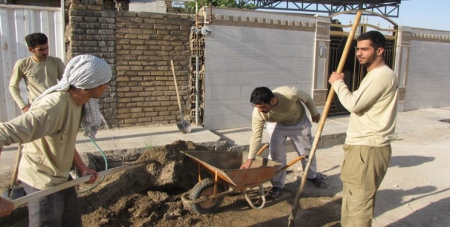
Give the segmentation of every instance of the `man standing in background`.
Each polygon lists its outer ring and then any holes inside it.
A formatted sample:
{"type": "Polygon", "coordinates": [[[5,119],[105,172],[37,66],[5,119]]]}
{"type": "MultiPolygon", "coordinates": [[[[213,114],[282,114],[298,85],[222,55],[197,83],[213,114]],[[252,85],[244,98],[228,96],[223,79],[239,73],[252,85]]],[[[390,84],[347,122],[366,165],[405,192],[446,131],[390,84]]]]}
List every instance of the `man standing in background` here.
{"type": "Polygon", "coordinates": [[[26,36],[25,39],[27,43],[28,49],[33,56],[18,60],[15,65],[11,77],[9,87],[10,92],[13,98],[23,113],[28,111],[31,103],[43,92],[50,87],[56,85],[61,78],[64,72],[65,66],[62,60],[48,55],[49,53],[48,39],[46,35],[42,33],[33,33],[26,36]],[[26,102],[20,93],[20,89],[19,84],[22,79],[25,81],[28,98],[28,102],[26,102]]]}

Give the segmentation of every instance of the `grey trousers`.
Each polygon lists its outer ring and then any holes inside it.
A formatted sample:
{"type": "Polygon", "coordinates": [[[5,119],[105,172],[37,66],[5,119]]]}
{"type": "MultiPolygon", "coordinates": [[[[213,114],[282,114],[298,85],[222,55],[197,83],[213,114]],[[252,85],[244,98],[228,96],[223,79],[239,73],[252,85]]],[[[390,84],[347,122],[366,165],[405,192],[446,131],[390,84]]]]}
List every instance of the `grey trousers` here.
{"type": "MultiPolygon", "coordinates": [[[[29,227],[82,227],[81,212],[76,191],[74,187],[72,187],[67,189],[54,193],[34,201],[28,202],[29,220],[29,227]]],[[[27,194],[30,194],[39,191],[39,189],[34,188],[24,183],[22,183],[27,194]]]]}
{"type": "MultiPolygon", "coordinates": [[[[309,155],[312,144],[311,127],[311,123],[306,116],[302,121],[292,125],[285,125],[277,123],[272,123],[268,122],[266,128],[267,129],[270,141],[269,154],[269,159],[279,162],[284,166],[287,164],[286,155],[286,141],[289,137],[294,147],[299,156],[304,155],[309,155]]],[[[274,175],[271,181],[273,187],[284,188],[285,185],[286,171],[282,171],[274,175]]],[[[316,177],[317,167],[316,160],[313,159],[306,178],[311,179],[316,177]]],[[[301,159],[303,169],[305,169],[308,159],[301,159]]]]}

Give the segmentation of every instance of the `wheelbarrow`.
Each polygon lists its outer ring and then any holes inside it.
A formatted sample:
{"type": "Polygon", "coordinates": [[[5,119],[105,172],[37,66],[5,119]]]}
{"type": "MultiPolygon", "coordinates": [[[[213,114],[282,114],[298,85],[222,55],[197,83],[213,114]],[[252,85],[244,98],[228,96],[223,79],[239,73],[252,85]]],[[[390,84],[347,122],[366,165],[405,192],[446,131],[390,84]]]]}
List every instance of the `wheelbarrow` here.
{"type": "MultiPolygon", "coordinates": [[[[190,191],[183,194],[181,198],[183,203],[189,207],[195,212],[200,214],[209,213],[218,208],[221,204],[225,196],[237,193],[243,193],[250,207],[254,209],[260,209],[264,207],[266,201],[264,193],[263,183],[269,181],[277,172],[285,169],[296,162],[294,161],[283,167],[282,164],[262,157],[257,156],[253,162],[251,168],[245,169],[238,169],[247,159],[248,152],[230,151],[219,152],[203,151],[181,151],[186,155],[199,164],[199,181],[190,191]],[[256,199],[260,203],[257,207],[247,193],[246,189],[255,187],[259,187],[259,195],[256,199]],[[201,179],[200,173],[201,167],[205,168],[211,173],[213,178],[209,178],[201,179]]],[[[259,155],[269,145],[264,145],[257,154],[259,155]]],[[[306,157],[300,156],[297,161],[306,157]]]]}
{"type": "Polygon", "coordinates": [[[182,195],[182,199],[183,203],[189,206],[194,212],[202,214],[211,212],[220,206],[225,196],[239,192],[243,193],[247,201],[252,208],[260,209],[264,207],[265,203],[264,191],[261,185],[271,179],[275,173],[281,166],[281,164],[265,158],[258,157],[254,160],[251,168],[247,169],[239,169],[242,164],[247,158],[247,152],[229,151],[220,152],[202,151],[189,151],[183,153],[195,161],[201,166],[207,169],[213,176],[213,178],[206,178],[199,181],[190,191],[182,195]],[[262,202],[258,207],[254,205],[248,196],[245,190],[259,185],[262,202]]]}

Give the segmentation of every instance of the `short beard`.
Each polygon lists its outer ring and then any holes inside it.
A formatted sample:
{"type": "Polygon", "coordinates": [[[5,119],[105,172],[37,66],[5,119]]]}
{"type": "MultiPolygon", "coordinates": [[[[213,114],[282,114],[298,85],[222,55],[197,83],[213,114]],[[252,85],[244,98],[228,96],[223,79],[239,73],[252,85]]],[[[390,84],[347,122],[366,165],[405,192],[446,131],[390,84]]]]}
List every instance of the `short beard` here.
{"type": "Polygon", "coordinates": [[[370,60],[363,64],[361,65],[363,65],[367,68],[369,68],[373,63],[376,59],[377,58],[377,54],[374,52],[375,53],[371,56],[370,60]]]}

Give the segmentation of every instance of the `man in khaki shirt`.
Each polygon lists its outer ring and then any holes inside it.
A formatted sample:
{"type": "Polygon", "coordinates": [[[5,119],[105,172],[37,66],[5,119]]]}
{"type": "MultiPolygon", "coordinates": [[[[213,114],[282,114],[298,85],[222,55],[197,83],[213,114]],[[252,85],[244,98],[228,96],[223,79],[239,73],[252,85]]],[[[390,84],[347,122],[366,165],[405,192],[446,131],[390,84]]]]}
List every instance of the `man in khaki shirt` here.
{"type": "MultiPolygon", "coordinates": [[[[308,108],[313,122],[318,122],[320,117],[312,98],[308,93],[290,86],[277,87],[272,91],[266,87],[259,87],[254,89],[251,95],[250,101],[255,107],[252,114],[252,134],[250,142],[248,159],[241,167],[241,169],[250,168],[256,156],[257,150],[261,143],[263,128],[267,121],[267,130],[270,139],[269,158],[284,165],[287,165],[285,143],[287,138],[289,137],[298,155],[309,155],[311,144],[311,123],[308,118],[303,104],[308,108]]],[[[271,178],[272,188],[265,197],[269,199],[274,199],[280,196],[285,185],[286,171],[282,171],[271,178]]],[[[317,167],[315,159],[313,159],[307,178],[313,185],[319,188],[326,188],[328,186],[317,172],[317,167]]],[[[302,158],[302,166],[306,166],[307,160],[302,158]]]]}
{"type": "Polygon", "coordinates": [[[370,227],[372,223],[376,193],[387,171],[391,155],[390,138],[395,131],[397,111],[398,81],[397,76],[385,63],[383,57],[386,41],[384,36],[379,31],[370,31],[361,35],[357,39],[356,53],[359,63],[367,68],[367,74],[356,91],[351,92],[344,81],[344,74],[332,73],[329,80],[342,104],[351,114],[344,147],[345,154],[341,172],[341,179],[343,183],[343,192],[341,222],[342,227],[370,227]]]}
{"type": "Polygon", "coordinates": [[[28,47],[28,49],[33,56],[18,60],[15,65],[11,77],[9,87],[10,92],[13,98],[23,113],[28,111],[31,103],[43,92],[50,87],[56,85],[59,79],[61,79],[64,72],[65,66],[61,59],[47,55],[49,51],[48,43],[48,39],[46,35],[42,33],[32,33],[25,37],[28,47]],[[21,96],[19,84],[22,79],[25,81],[27,91],[28,101],[27,101],[21,96]]]}
{"type": "MultiPolygon", "coordinates": [[[[81,123],[83,127],[92,123],[94,119],[101,117],[96,100],[101,97],[107,87],[112,76],[110,66],[106,61],[91,55],[80,55],[70,60],[61,82],[43,92],[34,102],[28,112],[21,115],[8,122],[0,123],[0,154],[3,147],[17,142],[27,143],[24,147],[20,165],[18,178],[22,181],[26,192],[30,194],[68,181],[70,169],[72,165],[76,167],[82,176],[91,175],[90,180],[86,183],[92,183],[96,180],[98,173],[84,164],[75,147],[76,138],[81,123]]],[[[71,187],[28,203],[29,226],[82,226],[81,211],[79,206],[75,187],[71,187]]],[[[10,202],[0,197],[0,217],[9,214],[15,206],[10,202]]],[[[91,135],[95,136],[95,131],[91,131],[91,135]]]]}

